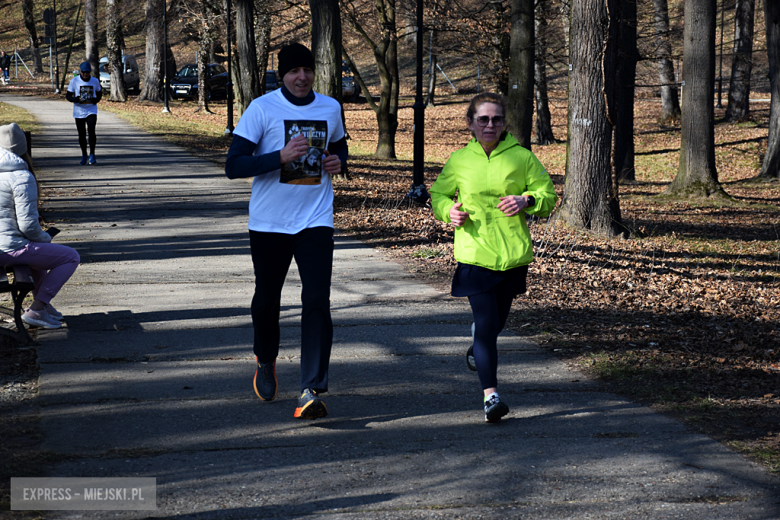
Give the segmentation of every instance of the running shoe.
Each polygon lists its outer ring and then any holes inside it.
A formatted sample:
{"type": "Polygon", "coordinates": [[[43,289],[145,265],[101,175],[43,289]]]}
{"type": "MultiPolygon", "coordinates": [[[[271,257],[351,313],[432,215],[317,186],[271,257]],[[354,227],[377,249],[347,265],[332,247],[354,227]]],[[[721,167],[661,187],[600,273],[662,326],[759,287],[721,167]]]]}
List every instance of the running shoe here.
{"type": "Polygon", "coordinates": [[[52,319],[59,321],[63,321],[63,317],[62,313],[58,312],[50,303],[47,303],[45,309],[46,311],[52,319]]]}
{"type": "Polygon", "coordinates": [[[262,364],[257,360],[257,366],[256,373],[254,377],[253,384],[256,393],[263,401],[272,401],[276,397],[278,389],[278,381],[275,372],[275,366],[276,360],[274,359],[271,363],[262,364]]]}
{"type": "Polygon", "coordinates": [[[468,368],[473,371],[476,371],[477,369],[475,362],[473,351],[473,345],[468,349],[466,357],[467,363],[468,368]]]}
{"type": "Polygon", "coordinates": [[[95,155],[93,152],[89,157],[89,165],[95,165],[97,161],[96,160],[95,155]]]}
{"type": "Polygon", "coordinates": [[[315,419],[327,416],[327,409],[324,402],[318,397],[317,392],[311,389],[307,388],[303,392],[298,402],[298,406],[295,411],[294,418],[309,419],[315,419]]]}
{"type": "MultiPolygon", "coordinates": [[[[469,348],[466,355],[468,368],[473,371],[477,371],[477,369],[473,353],[473,344],[469,348]]],[[[473,342],[475,331],[475,323],[472,323],[471,330],[472,340],[473,342]]]]}
{"type": "Polygon", "coordinates": [[[88,156],[84,155],[86,156],[82,156],[82,157],[79,164],[83,166],[86,165],[87,165],[88,160],[88,156]]]}
{"type": "Polygon", "coordinates": [[[62,327],[62,323],[51,317],[45,309],[39,311],[35,311],[31,309],[27,309],[21,317],[24,322],[30,325],[47,329],[57,329],[62,327]]]}
{"type": "Polygon", "coordinates": [[[484,403],[485,417],[485,421],[491,423],[498,422],[501,418],[509,413],[509,407],[505,403],[501,402],[497,394],[492,394],[484,403]]]}

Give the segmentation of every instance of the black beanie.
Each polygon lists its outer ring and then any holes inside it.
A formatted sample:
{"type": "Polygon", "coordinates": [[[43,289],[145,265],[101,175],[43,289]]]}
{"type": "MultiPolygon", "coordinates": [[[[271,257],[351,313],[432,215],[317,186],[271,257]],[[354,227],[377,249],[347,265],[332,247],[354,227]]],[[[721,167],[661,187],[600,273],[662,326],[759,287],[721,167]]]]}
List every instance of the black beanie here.
{"type": "Polygon", "coordinates": [[[294,43],[282,48],[278,55],[278,61],[279,65],[278,70],[279,77],[283,79],[285,74],[294,68],[303,67],[309,68],[313,71],[315,68],[315,63],[314,56],[308,48],[298,43],[294,43]]]}

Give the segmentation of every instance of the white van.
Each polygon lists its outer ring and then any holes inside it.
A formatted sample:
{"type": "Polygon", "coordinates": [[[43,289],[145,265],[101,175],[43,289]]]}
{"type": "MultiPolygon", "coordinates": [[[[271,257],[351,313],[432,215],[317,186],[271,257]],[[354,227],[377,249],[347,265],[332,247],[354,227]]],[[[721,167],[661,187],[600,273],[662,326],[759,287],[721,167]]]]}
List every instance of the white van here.
{"type": "MultiPolygon", "coordinates": [[[[140,93],[140,80],[138,66],[135,57],[131,55],[122,55],[122,61],[124,68],[124,78],[128,92],[140,93]]],[[[99,62],[99,68],[101,89],[106,90],[107,95],[110,91],[110,75],[108,67],[108,57],[102,57],[99,62]]]]}

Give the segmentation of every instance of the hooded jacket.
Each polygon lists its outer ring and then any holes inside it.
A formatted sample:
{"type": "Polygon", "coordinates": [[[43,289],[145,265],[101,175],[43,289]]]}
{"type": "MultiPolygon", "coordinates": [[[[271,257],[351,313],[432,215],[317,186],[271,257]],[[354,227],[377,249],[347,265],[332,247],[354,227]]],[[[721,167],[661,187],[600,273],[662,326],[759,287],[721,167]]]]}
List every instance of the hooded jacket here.
{"type": "Polygon", "coordinates": [[[0,148],[0,252],[7,253],[24,247],[31,242],[51,242],[51,237],[43,231],[39,224],[37,206],[38,197],[36,181],[31,172],[27,170],[27,164],[23,159],[7,150],[0,148]]]}
{"type": "Polygon", "coordinates": [[[533,248],[529,230],[526,223],[525,213],[543,217],[549,216],[556,204],[557,198],[551,178],[534,154],[521,146],[513,136],[507,133],[500,141],[489,157],[476,139],[472,139],[465,147],[452,153],[442,172],[429,190],[435,217],[443,222],[452,222],[449,213],[454,203],[453,198],[457,190],[458,202],[462,203],[460,210],[469,213],[469,217],[462,226],[456,228],[454,234],[454,256],[458,262],[480,266],[496,271],[503,271],[529,264],[533,258],[533,248]],[[536,204],[508,218],[498,207],[501,198],[510,195],[533,195],[536,204]]]}

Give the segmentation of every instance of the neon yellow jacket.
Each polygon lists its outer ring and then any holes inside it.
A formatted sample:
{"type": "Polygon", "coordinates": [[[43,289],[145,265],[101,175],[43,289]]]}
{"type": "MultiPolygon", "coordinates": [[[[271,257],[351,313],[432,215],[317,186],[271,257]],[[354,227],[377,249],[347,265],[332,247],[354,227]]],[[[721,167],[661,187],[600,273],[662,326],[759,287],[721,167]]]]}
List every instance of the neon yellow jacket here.
{"type": "Polygon", "coordinates": [[[443,222],[451,222],[449,213],[454,203],[453,199],[457,190],[458,202],[462,203],[460,210],[469,213],[469,217],[462,226],[455,229],[454,240],[454,255],[457,262],[481,266],[498,272],[529,264],[533,258],[533,248],[524,212],[546,218],[554,208],[558,198],[549,175],[534,154],[521,146],[513,136],[507,133],[488,157],[480,144],[474,138],[463,148],[452,153],[442,172],[429,190],[435,217],[443,222]],[[536,204],[509,218],[497,208],[501,198],[509,195],[533,195],[536,204]]]}

